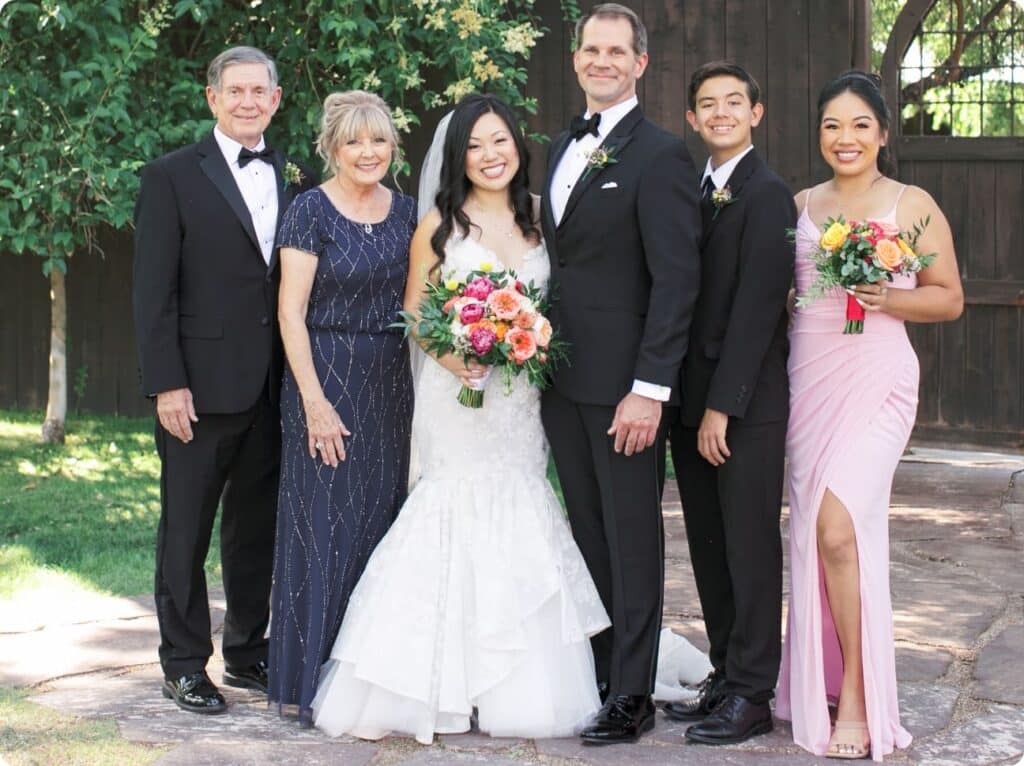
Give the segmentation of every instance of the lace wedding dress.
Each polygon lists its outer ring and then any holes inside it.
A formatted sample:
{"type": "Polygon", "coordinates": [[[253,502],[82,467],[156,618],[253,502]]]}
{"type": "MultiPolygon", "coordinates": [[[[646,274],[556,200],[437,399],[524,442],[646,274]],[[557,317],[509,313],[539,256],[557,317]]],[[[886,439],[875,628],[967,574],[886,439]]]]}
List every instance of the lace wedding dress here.
{"type": "MultiPolygon", "coordinates": [[[[435,733],[467,732],[474,707],[481,731],[497,736],[552,737],[576,734],[600,707],[589,638],[607,627],[610,622],[546,475],[548,452],[539,414],[539,391],[520,375],[507,395],[500,374],[490,376],[482,409],[467,409],[455,400],[461,383],[433,359],[427,359],[417,382],[413,428],[422,473],[395,522],[376,549],[352,595],[342,627],[324,669],[313,705],[315,725],[329,734],[377,739],[394,731],[430,744],[435,733]]],[[[471,239],[453,238],[447,247],[443,275],[463,275],[487,262],[502,269],[495,255],[471,239]]],[[[546,288],[550,268],[543,244],[527,253],[518,277],[546,288]]]]}

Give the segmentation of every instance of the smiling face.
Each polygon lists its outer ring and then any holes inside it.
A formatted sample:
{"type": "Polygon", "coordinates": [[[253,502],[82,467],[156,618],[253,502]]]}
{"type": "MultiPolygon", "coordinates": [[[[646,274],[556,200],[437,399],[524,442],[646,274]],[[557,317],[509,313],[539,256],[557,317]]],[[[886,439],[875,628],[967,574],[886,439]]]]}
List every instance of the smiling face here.
{"type": "Polygon", "coordinates": [[[598,112],[622,102],[636,94],[636,82],[644,73],[648,60],[648,54],[637,54],[633,47],[633,29],[627,18],[595,16],[587,21],[581,32],[578,50],[573,55],[574,68],[580,85],[586,95],[588,109],[592,112],[598,112]]]}
{"type": "Polygon", "coordinates": [[[855,176],[860,174],[877,172],[878,156],[888,137],[868,103],[852,92],[843,92],[827,103],[823,109],[819,132],[820,152],[837,176],[855,176]]]}
{"type": "Polygon", "coordinates": [[[374,136],[367,130],[361,130],[357,136],[339,144],[335,151],[334,156],[337,167],[337,175],[342,183],[348,183],[358,186],[374,186],[382,180],[390,168],[393,154],[392,142],[385,136],[374,136]]]}
{"type": "Polygon", "coordinates": [[[281,87],[271,87],[270,73],[263,63],[242,63],[226,67],[221,74],[219,88],[207,86],[206,93],[208,104],[222,133],[251,149],[257,145],[279,105],[281,97],[281,87]]]}
{"type": "Polygon", "coordinates": [[[746,83],[733,75],[710,77],[701,84],[696,94],[696,110],[688,111],[686,117],[691,126],[701,137],[712,156],[713,163],[718,166],[748,147],[752,141],[752,129],[760,123],[764,110],[762,104],[751,105],[746,83]]]}
{"type": "Polygon", "coordinates": [[[495,191],[507,188],[520,166],[519,154],[509,127],[502,118],[492,112],[487,112],[478,118],[472,129],[467,147],[465,159],[465,170],[467,178],[474,186],[486,191],[495,191]]]}

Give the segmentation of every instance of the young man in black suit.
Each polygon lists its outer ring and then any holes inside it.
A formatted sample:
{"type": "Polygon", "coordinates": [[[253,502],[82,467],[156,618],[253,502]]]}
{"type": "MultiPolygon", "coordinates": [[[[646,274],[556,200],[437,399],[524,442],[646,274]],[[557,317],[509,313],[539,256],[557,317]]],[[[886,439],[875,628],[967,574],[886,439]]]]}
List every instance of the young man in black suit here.
{"type": "Polygon", "coordinates": [[[156,444],[161,460],[161,514],[157,537],[155,599],[161,635],[160,656],[165,678],[163,693],[185,711],[223,713],[226,703],[204,670],[213,650],[204,566],[218,503],[222,503],[221,552],[227,607],[223,631],[224,682],[266,691],[266,645],[280,453],[278,393],[284,359],[276,322],[279,277],[274,246],[278,223],[293,195],[309,185],[310,179],[295,184],[295,168],[265,143],[263,135],[281,100],[274,62],[257,48],[238,47],[217,56],[208,69],[207,101],[217,125],[200,141],[151,162],[143,169],[136,207],[133,303],[143,391],[156,401],[156,444]]]}
{"type": "Polygon", "coordinates": [[[790,190],[762,161],[752,146],[752,130],[764,116],[758,85],[744,69],[730,62],[713,62],[700,67],[690,80],[688,121],[711,152],[702,180],[701,284],[684,364],[682,417],[671,429],[672,454],[679,484],[690,551],[709,640],[713,670],[695,701],[666,704],[666,714],[675,719],[698,721],[686,731],[687,740],[710,744],[736,743],[772,729],[769,704],[777,679],[780,657],[782,555],[779,529],[789,397],[787,366],[787,296],[792,281],[794,254],[785,232],[796,224],[796,212],[790,190]]]}
{"type": "Polygon", "coordinates": [[[634,11],[613,3],[597,5],[577,23],[574,68],[586,97],[587,113],[552,141],[542,205],[542,223],[552,269],[552,323],[569,345],[570,363],[560,367],[542,401],[542,415],[564,494],[572,529],[613,625],[593,639],[597,678],[605,703],[594,724],[582,732],[582,741],[595,744],[632,741],[654,725],[653,689],[663,595],[663,536],[660,506],[667,421],[661,410],[672,411],[678,402],[678,377],[699,280],[699,215],[694,165],[682,140],[646,120],[637,103],[636,84],[647,64],[646,31],[634,11]]]}

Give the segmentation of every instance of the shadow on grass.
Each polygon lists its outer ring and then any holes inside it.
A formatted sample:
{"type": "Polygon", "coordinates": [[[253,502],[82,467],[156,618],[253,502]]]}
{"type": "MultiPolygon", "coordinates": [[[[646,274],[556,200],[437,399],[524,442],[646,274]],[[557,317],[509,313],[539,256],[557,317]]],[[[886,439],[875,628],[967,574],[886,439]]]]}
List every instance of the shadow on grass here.
{"type": "MultiPolygon", "coordinates": [[[[39,443],[40,412],[0,411],[0,597],[40,584],[46,574],[62,573],[84,587],[119,595],[134,595],[152,590],[155,533],[159,515],[159,460],[153,443],[153,420],[93,415],[74,416],[68,420],[67,442],[63,447],[39,443]]],[[[219,536],[215,536],[207,563],[212,581],[219,581],[219,536]]]]}

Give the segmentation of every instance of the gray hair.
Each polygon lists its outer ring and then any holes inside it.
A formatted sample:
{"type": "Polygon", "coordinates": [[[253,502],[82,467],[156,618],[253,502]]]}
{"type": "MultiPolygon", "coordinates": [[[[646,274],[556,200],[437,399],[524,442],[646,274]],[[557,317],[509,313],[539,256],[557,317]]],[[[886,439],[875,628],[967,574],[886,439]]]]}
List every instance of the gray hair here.
{"type": "Polygon", "coordinates": [[[576,49],[578,49],[582,41],[583,29],[587,22],[593,18],[623,18],[629,22],[633,32],[633,48],[636,55],[641,55],[647,53],[648,47],[648,41],[647,30],[636,12],[629,7],[616,3],[601,3],[592,8],[578,19],[575,26],[574,39],[576,49]]]}
{"type": "Polygon", "coordinates": [[[278,78],[275,62],[266,54],[257,48],[246,46],[237,46],[224,51],[214,58],[207,69],[207,84],[214,90],[220,91],[221,76],[227,67],[240,64],[260,64],[266,66],[269,75],[271,90],[277,86],[278,78]]]}
{"type": "Polygon", "coordinates": [[[356,139],[364,131],[374,138],[382,138],[392,143],[393,163],[400,159],[400,138],[392,119],[389,107],[381,97],[363,90],[353,90],[329,94],[324,101],[320,132],[316,144],[317,154],[325,161],[325,170],[334,175],[338,169],[335,154],[338,147],[349,140],[356,139]]]}

